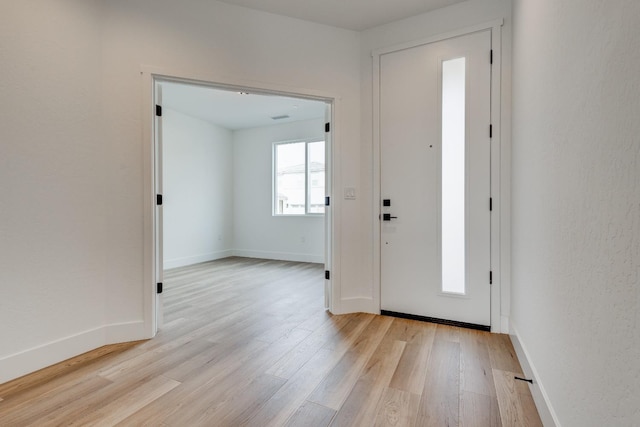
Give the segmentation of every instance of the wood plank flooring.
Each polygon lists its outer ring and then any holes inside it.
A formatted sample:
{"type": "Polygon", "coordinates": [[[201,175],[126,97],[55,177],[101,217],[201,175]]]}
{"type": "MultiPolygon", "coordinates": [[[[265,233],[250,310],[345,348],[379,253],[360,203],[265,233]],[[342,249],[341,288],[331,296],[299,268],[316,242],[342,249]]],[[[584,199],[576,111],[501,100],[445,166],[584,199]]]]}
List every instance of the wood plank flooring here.
{"type": "Polygon", "coordinates": [[[526,384],[512,379],[522,372],[508,336],[363,313],[335,316],[323,310],[323,270],[322,265],[237,258],[231,258],[168,271],[165,277],[165,324],[155,339],[105,347],[0,386],[0,426],[351,426],[542,426],[526,384]]]}

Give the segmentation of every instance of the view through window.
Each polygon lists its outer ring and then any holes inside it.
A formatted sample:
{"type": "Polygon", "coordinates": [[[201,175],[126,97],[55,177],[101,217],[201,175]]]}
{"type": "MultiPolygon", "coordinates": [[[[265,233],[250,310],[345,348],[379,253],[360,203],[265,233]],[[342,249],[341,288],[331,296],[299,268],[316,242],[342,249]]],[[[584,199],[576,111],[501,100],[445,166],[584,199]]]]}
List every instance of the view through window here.
{"type": "Polygon", "coordinates": [[[325,142],[321,141],[303,142],[286,142],[274,144],[274,215],[295,215],[324,214],[325,178],[325,142]]]}

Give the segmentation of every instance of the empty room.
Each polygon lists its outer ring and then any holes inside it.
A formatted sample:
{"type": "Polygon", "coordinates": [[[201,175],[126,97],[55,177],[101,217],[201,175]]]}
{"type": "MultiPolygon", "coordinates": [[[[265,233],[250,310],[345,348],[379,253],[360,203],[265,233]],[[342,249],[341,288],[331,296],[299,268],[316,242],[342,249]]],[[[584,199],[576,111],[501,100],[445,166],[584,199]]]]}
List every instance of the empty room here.
{"type": "Polygon", "coordinates": [[[0,4],[0,426],[82,425],[517,426],[640,426],[640,3],[634,0],[353,0],[348,2],[299,0],[35,0],[0,4]],[[268,124],[222,125],[186,109],[199,103],[172,104],[171,84],[226,90],[237,99],[268,95],[301,101],[296,110],[267,113],[268,124]],[[322,107],[313,117],[284,123],[302,109],[302,101],[315,101],[322,107]]]}

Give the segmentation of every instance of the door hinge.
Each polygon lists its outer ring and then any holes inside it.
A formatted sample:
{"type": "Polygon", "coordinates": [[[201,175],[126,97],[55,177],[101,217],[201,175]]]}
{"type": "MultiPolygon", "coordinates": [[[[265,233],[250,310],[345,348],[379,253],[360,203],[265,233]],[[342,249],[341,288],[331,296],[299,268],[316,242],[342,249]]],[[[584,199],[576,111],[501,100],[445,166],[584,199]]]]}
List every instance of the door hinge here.
{"type": "Polygon", "coordinates": [[[492,124],[490,124],[489,127],[489,137],[492,138],[492,124]]]}
{"type": "Polygon", "coordinates": [[[490,64],[493,64],[493,50],[490,50],[490,64]]]}
{"type": "Polygon", "coordinates": [[[330,272],[329,270],[325,270],[325,278],[326,280],[330,280],[330,272]]]}
{"type": "Polygon", "coordinates": [[[162,106],[160,105],[156,105],[156,113],[155,111],[156,116],[161,117],[162,115],[162,106]]]}
{"type": "Polygon", "coordinates": [[[163,203],[163,198],[162,194],[157,194],[156,198],[156,202],[157,206],[161,206],[163,203]]]}
{"type": "Polygon", "coordinates": [[[492,197],[490,197],[489,202],[489,210],[492,211],[492,197]]]}
{"type": "Polygon", "coordinates": [[[326,133],[330,132],[330,127],[331,129],[330,122],[326,122],[328,123],[325,123],[325,131],[326,133]]]}
{"type": "Polygon", "coordinates": [[[163,293],[163,284],[164,283],[160,282],[158,283],[157,284],[157,294],[159,294],[163,293]]]}
{"type": "Polygon", "coordinates": [[[325,202],[324,205],[326,206],[330,206],[330,196],[326,196],[325,198],[325,202]]]}
{"type": "Polygon", "coordinates": [[[491,270],[489,273],[489,284],[492,284],[493,280],[493,275],[491,270]]]}

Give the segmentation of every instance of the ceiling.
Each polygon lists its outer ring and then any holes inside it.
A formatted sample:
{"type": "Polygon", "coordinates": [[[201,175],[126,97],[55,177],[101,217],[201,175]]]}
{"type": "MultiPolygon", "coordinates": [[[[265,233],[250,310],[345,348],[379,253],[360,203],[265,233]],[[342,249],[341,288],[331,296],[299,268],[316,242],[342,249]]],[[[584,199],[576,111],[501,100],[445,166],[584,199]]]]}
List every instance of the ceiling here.
{"type": "Polygon", "coordinates": [[[271,95],[238,93],[240,92],[180,83],[162,82],[162,102],[163,106],[218,125],[231,130],[235,130],[259,127],[311,119],[325,118],[325,102],[271,95]],[[279,116],[290,116],[276,120],[272,119],[279,116]]]}
{"type": "Polygon", "coordinates": [[[466,0],[219,0],[225,3],[237,5],[272,13],[356,31],[360,31],[451,5],[466,0]]]}

